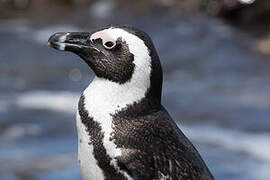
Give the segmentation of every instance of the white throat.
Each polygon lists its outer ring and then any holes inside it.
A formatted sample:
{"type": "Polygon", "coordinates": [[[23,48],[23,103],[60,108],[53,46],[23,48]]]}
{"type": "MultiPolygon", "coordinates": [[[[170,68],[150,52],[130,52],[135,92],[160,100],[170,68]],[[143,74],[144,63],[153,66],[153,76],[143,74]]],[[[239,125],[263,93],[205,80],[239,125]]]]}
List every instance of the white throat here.
{"type": "Polygon", "coordinates": [[[90,103],[94,106],[96,110],[102,111],[103,115],[105,113],[114,113],[130,104],[132,104],[139,101],[143,98],[144,98],[147,91],[149,87],[150,86],[146,84],[142,85],[145,87],[136,87],[133,82],[126,83],[121,85],[120,84],[96,77],[95,78],[83,93],[85,97],[86,101],[92,101],[88,103],[90,103]]]}

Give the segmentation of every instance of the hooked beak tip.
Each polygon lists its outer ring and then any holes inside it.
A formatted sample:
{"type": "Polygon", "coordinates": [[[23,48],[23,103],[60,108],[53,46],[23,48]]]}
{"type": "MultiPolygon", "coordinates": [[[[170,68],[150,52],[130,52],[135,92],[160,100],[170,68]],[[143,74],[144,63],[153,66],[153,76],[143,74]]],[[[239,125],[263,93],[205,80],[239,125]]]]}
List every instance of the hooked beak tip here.
{"type": "Polygon", "coordinates": [[[48,46],[49,46],[55,49],[63,51],[65,50],[65,42],[69,33],[57,33],[53,35],[49,38],[48,42],[48,46]]]}

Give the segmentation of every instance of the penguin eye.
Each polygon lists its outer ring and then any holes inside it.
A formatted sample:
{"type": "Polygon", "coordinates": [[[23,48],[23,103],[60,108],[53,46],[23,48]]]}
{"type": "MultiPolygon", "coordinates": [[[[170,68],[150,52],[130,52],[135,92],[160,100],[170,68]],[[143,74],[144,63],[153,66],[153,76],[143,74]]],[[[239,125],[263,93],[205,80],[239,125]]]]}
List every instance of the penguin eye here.
{"type": "Polygon", "coordinates": [[[103,46],[107,49],[111,49],[115,47],[116,43],[111,41],[107,41],[103,43],[103,46]]]}

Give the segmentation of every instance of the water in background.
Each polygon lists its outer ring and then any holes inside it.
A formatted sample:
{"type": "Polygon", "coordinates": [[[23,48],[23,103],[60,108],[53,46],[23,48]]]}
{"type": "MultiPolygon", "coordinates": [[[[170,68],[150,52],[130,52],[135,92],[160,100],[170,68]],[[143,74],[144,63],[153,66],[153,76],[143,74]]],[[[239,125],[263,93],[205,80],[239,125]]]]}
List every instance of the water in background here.
{"type": "Polygon", "coordinates": [[[158,50],[164,70],[163,103],[179,126],[195,145],[208,165],[216,179],[225,180],[250,180],[254,179],[263,180],[270,179],[270,78],[270,64],[269,57],[259,54],[256,49],[255,40],[247,34],[235,29],[215,18],[186,14],[179,17],[168,13],[166,17],[161,13],[150,13],[142,15],[135,15],[117,11],[110,2],[104,3],[97,3],[87,13],[80,11],[73,12],[72,19],[64,18],[54,19],[54,23],[44,23],[35,21],[19,20],[0,20],[0,27],[0,163],[0,180],[30,180],[34,179],[47,180],[61,179],[72,180],[81,179],[76,158],[77,142],[75,123],[75,111],[80,94],[93,78],[93,74],[80,58],[72,54],[59,52],[47,47],[47,40],[51,34],[61,31],[92,31],[97,27],[111,23],[119,23],[130,24],[141,28],[150,34],[158,50]]]}

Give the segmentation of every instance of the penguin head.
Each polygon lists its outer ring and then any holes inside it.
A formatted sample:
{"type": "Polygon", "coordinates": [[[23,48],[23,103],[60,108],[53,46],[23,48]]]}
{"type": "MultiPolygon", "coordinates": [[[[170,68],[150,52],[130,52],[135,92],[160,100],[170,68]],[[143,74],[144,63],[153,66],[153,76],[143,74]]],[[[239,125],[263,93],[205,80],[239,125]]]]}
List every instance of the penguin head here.
{"type": "Polygon", "coordinates": [[[57,33],[49,38],[48,45],[58,50],[73,52],[82,58],[94,72],[97,77],[101,78],[123,85],[132,81],[139,86],[148,86],[147,94],[160,102],[162,85],[162,70],[159,58],[151,39],[146,33],[136,28],[125,26],[114,26],[101,29],[93,33],[79,32],[57,33]]]}

